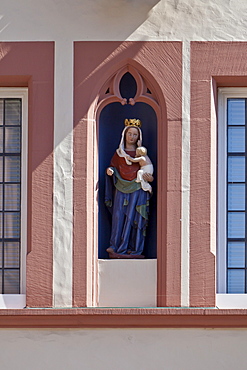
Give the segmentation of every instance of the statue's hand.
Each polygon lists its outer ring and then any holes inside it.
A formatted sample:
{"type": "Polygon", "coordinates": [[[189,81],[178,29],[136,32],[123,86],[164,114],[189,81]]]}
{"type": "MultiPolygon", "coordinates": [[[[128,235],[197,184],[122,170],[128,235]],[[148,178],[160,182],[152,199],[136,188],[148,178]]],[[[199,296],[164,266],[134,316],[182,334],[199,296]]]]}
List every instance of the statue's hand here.
{"type": "Polygon", "coordinates": [[[110,167],[108,167],[106,171],[107,175],[112,176],[114,172],[112,168],[110,167]]]}
{"type": "Polygon", "coordinates": [[[153,182],[154,178],[153,177],[150,173],[144,173],[143,176],[144,181],[149,182],[153,182]]]}

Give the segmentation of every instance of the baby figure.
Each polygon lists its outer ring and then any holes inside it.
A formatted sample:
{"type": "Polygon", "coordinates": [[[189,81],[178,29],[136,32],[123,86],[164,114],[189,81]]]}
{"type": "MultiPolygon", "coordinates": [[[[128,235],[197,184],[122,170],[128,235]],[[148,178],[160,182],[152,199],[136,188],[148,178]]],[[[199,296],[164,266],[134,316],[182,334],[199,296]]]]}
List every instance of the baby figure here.
{"type": "Polygon", "coordinates": [[[152,188],[150,184],[146,181],[143,178],[143,174],[146,173],[153,174],[153,167],[152,163],[150,159],[147,155],[147,150],[145,147],[141,146],[136,148],[136,154],[135,158],[128,156],[127,157],[128,160],[134,163],[138,162],[141,168],[140,169],[137,173],[137,177],[136,182],[142,183],[141,184],[141,186],[144,191],[149,191],[150,193],[152,192],[152,188]]]}

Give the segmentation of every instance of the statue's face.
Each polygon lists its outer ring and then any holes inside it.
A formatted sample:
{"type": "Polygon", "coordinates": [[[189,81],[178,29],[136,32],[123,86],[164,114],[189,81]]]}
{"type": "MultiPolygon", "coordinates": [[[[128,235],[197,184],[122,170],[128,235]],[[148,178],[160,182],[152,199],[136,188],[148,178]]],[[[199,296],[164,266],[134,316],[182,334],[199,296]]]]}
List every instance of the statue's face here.
{"type": "Polygon", "coordinates": [[[139,132],[137,128],[133,127],[129,128],[126,132],[126,136],[125,138],[126,140],[126,144],[132,144],[130,145],[136,144],[136,143],[139,138],[139,132]]]}

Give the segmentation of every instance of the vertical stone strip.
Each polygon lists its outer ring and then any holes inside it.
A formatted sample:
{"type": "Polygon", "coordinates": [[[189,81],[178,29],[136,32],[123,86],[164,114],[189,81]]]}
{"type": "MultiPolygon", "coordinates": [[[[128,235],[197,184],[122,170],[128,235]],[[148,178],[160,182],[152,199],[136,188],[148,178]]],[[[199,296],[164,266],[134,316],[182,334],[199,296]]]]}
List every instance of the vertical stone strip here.
{"type": "Polygon", "coordinates": [[[214,233],[215,225],[215,193],[214,196],[216,180],[211,178],[216,176],[216,158],[212,158],[216,155],[215,138],[216,140],[216,126],[215,115],[212,109],[214,105],[212,91],[212,76],[217,79],[217,75],[226,76],[233,73],[234,70],[231,63],[231,57],[226,63],[227,55],[236,55],[234,50],[228,50],[229,44],[223,42],[223,50],[220,44],[208,42],[191,42],[191,137],[190,164],[191,168],[190,203],[190,257],[190,305],[196,307],[215,307],[215,237],[214,233]],[[224,69],[225,64],[230,67],[224,69]]]}
{"type": "Polygon", "coordinates": [[[72,247],[73,243],[73,170],[73,43],[56,42],[55,49],[55,116],[54,139],[54,200],[53,233],[53,307],[68,307],[72,306],[72,280],[73,262],[72,257],[73,251],[72,247]]]}
{"type": "Polygon", "coordinates": [[[211,212],[210,217],[210,224],[211,228],[210,233],[210,250],[213,255],[216,256],[216,247],[217,239],[216,241],[217,227],[217,220],[216,222],[217,214],[217,113],[216,115],[217,107],[217,86],[215,80],[212,79],[211,92],[211,151],[211,159],[210,157],[211,162],[210,167],[211,165],[211,181],[210,198],[211,202],[210,209],[211,212]]]}
{"type": "Polygon", "coordinates": [[[182,87],[182,182],[181,189],[182,187],[181,212],[181,306],[189,307],[189,282],[190,276],[189,269],[190,253],[189,249],[190,245],[189,241],[190,239],[190,171],[190,41],[183,41],[183,64],[182,87]]]}

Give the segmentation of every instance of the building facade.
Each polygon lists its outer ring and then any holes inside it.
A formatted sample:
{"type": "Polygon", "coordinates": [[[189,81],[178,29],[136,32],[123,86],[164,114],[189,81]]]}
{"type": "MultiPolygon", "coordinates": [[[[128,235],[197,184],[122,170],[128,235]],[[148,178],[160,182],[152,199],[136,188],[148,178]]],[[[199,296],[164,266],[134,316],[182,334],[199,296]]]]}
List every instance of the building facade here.
{"type": "Polygon", "coordinates": [[[43,2],[22,0],[17,3],[11,0],[1,3],[0,64],[0,173],[1,259],[0,332],[5,368],[76,368],[150,368],[154,363],[157,368],[174,368],[195,369],[244,367],[244,341],[247,326],[246,201],[246,128],[247,76],[246,72],[247,40],[246,30],[247,8],[245,2],[153,0],[147,1],[47,1],[43,2]],[[105,252],[109,233],[109,220],[103,204],[104,173],[108,160],[118,146],[124,117],[143,120],[143,140],[155,165],[154,195],[150,202],[151,212],[144,260],[110,260],[105,252]],[[14,341],[20,356],[12,357],[14,341]]]}

